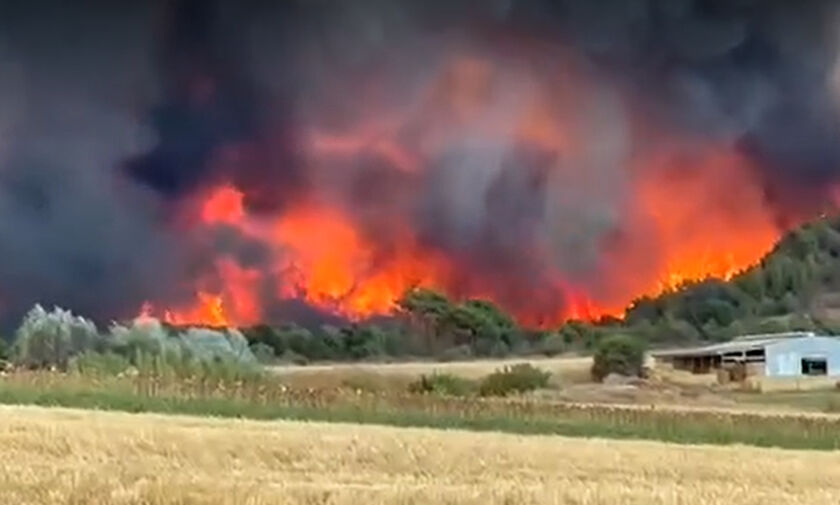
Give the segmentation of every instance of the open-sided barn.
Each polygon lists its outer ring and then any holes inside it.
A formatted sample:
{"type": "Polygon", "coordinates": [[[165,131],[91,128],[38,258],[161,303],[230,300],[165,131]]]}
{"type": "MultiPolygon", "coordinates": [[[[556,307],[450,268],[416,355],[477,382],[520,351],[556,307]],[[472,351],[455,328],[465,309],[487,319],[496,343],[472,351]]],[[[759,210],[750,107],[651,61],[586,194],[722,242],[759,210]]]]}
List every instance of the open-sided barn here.
{"type": "Polygon", "coordinates": [[[716,371],[729,372],[730,379],[737,379],[755,375],[783,378],[821,376],[840,376],[840,338],[816,335],[811,332],[792,332],[786,333],[752,335],[740,337],[728,342],[692,348],[654,352],[650,354],[657,363],[666,363],[679,370],[685,370],[695,373],[712,373],[716,371]]]}

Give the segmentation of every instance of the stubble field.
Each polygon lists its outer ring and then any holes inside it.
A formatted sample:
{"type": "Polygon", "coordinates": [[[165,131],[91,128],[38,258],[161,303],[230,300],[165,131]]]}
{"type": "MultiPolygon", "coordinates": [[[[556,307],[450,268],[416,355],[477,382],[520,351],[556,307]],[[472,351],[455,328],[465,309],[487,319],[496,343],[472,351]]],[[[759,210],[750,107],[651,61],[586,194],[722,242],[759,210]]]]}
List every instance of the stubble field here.
{"type": "Polygon", "coordinates": [[[0,495],[5,503],[34,504],[79,504],[98,503],[166,505],[177,504],[453,504],[645,504],[840,504],[840,453],[751,448],[672,445],[658,442],[618,441],[317,423],[240,421],[9,406],[0,408],[0,446],[5,451],[0,463],[0,495]]]}

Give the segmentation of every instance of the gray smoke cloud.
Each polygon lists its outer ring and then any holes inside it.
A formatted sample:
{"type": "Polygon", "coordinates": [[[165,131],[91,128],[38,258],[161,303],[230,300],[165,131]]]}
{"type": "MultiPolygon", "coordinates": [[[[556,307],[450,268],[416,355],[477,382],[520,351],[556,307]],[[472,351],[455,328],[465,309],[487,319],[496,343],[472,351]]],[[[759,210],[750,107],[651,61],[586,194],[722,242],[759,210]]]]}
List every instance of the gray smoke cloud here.
{"type": "Polygon", "coordinates": [[[178,285],[160,282],[160,278],[178,279],[183,265],[179,258],[181,242],[156,218],[153,206],[156,197],[133,183],[119,179],[115,167],[119,160],[149,148],[154,141],[153,133],[143,120],[134,102],[154,93],[155,82],[150,50],[155,41],[142,12],[114,8],[78,9],[70,4],[43,2],[29,7],[4,5],[0,23],[0,140],[0,295],[5,315],[16,317],[32,303],[60,304],[99,318],[129,316],[146,297],[172,296],[178,285]]]}
{"type": "MultiPolygon", "coordinates": [[[[465,292],[491,293],[509,308],[533,307],[549,315],[564,303],[560,289],[545,280],[557,274],[598,294],[611,289],[602,264],[604,243],[624,232],[626,202],[633,199],[633,157],[660,147],[661,138],[638,133],[635,118],[643,117],[647,126],[687,140],[730,145],[755,161],[769,204],[781,222],[815,212],[830,198],[825,188],[837,179],[840,151],[837,100],[828,84],[835,68],[837,40],[834,3],[745,0],[565,0],[282,2],[185,1],[131,6],[42,0],[0,9],[0,307],[14,317],[34,302],[57,303],[97,318],[130,316],[145,299],[168,305],[190,299],[194,277],[208,270],[216,253],[232,254],[243,266],[261,268],[271,260],[262,245],[231,230],[214,229],[210,238],[172,223],[180,200],[223,179],[238,184],[251,211],[277,213],[305,194],[329,199],[355,217],[386,255],[404,224],[412,226],[424,246],[452,257],[465,277],[456,283],[465,292]],[[342,159],[319,159],[306,150],[305,137],[315,131],[350,133],[381,120],[380,133],[412,154],[423,170],[401,171],[393,160],[369,150],[342,159]],[[490,64],[489,89],[464,119],[449,115],[459,105],[446,92],[446,66],[459,55],[490,64]],[[515,131],[533,112],[535,96],[551,121],[572,125],[573,150],[522,144],[515,131]],[[232,149],[240,155],[234,164],[219,154],[232,149]]],[[[277,287],[266,281],[266,317],[316,320],[327,316],[304,303],[272,301],[277,287]]]]}

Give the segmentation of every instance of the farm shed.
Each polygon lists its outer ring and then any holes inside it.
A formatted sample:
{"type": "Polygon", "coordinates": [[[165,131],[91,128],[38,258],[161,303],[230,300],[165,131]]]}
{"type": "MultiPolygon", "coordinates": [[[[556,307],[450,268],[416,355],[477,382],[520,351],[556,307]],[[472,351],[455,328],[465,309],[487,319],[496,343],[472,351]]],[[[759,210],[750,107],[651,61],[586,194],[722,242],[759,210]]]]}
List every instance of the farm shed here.
{"type": "Polygon", "coordinates": [[[818,336],[810,332],[793,332],[786,333],[754,335],[739,337],[729,342],[700,347],[654,352],[650,354],[657,364],[670,364],[674,369],[685,370],[698,374],[725,371],[729,372],[730,379],[742,379],[748,376],[785,377],[840,376],[840,338],[824,336],[818,336]]]}

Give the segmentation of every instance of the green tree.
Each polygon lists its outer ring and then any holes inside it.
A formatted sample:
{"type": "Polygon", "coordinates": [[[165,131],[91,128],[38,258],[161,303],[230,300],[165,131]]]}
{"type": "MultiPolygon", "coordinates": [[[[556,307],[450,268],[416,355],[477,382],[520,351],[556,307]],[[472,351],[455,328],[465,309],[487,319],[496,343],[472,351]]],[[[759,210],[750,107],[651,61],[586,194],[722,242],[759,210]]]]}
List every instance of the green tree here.
{"type": "Polygon", "coordinates": [[[644,359],[645,349],[643,343],[632,337],[621,333],[604,337],[598,344],[593,359],[593,363],[591,371],[593,378],[599,381],[611,373],[616,373],[629,376],[637,376],[641,375],[644,359]]]}
{"type": "Polygon", "coordinates": [[[54,366],[66,371],[71,357],[97,347],[100,337],[93,322],[81,317],[74,316],[71,312],[55,307],[52,312],[45,311],[39,304],[28,312],[16,333],[14,345],[15,361],[19,364],[30,367],[45,367],[54,366]]]}
{"type": "Polygon", "coordinates": [[[242,330],[250,345],[261,344],[265,345],[271,348],[274,355],[279,356],[283,355],[289,347],[287,340],[288,333],[295,331],[292,328],[285,332],[279,329],[266,324],[261,324],[242,330]]]}
{"type": "Polygon", "coordinates": [[[415,288],[407,291],[397,302],[397,306],[407,317],[413,329],[412,333],[419,336],[419,343],[413,347],[418,347],[429,353],[435,353],[454,345],[454,340],[446,341],[443,337],[446,325],[444,321],[448,318],[454,307],[447,297],[436,291],[424,288],[415,288]]]}
{"type": "Polygon", "coordinates": [[[507,314],[490,301],[482,300],[468,300],[463,305],[466,309],[478,314],[477,320],[480,321],[481,327],[474,329],[480,337],[488,338],[495,342],[501,340],[507,347],[512,349],[522,342],[523,338],[521,331],[511,316],[507,314]]]}
{"type": "Polygon", "coordinates": [[[345,356],[351,359],[361,359],[386,355],[387,339],[387,335],[379,328],[375,326],[366,326],[353,325],[353,326],[342,328],[341,333],[344,346],[344,352],[345,356]]]}
{"type": "Polygon", "coordinates": [[[341,340],[340,330],[329,327],[325,327],[314,333],[305,328],[295,325],[287,325],[277,329],[287,343],[288,349],[299,355],[303,356],[310,360],[330,360],[342,357],[343,347],[341,340]]]}

